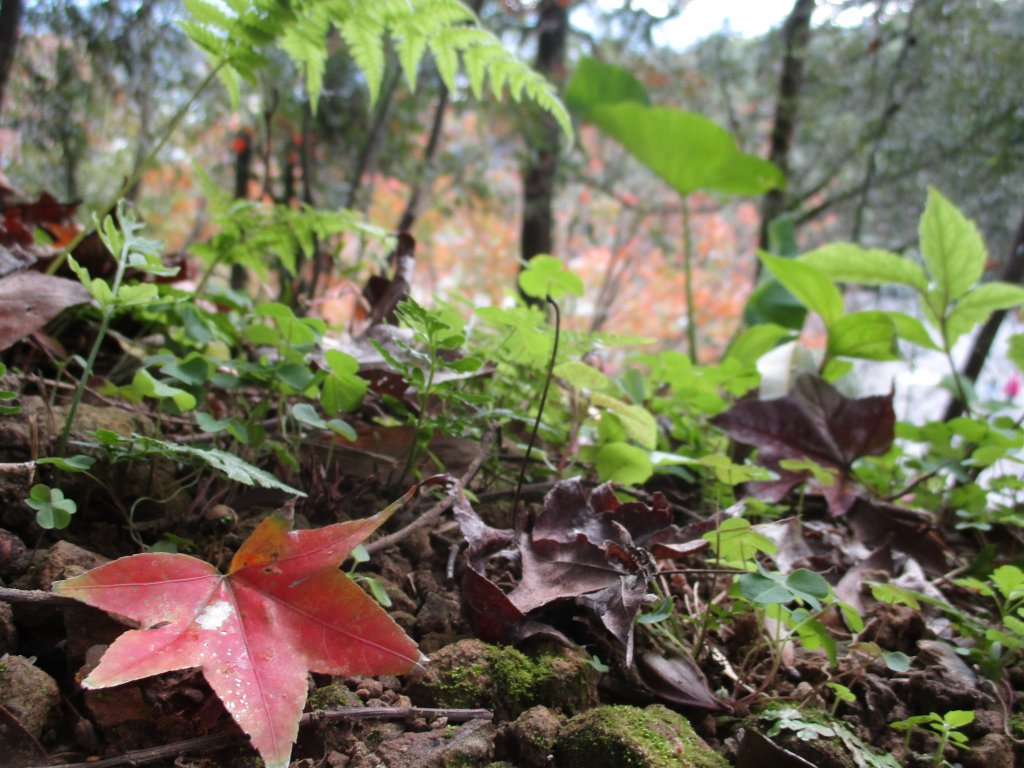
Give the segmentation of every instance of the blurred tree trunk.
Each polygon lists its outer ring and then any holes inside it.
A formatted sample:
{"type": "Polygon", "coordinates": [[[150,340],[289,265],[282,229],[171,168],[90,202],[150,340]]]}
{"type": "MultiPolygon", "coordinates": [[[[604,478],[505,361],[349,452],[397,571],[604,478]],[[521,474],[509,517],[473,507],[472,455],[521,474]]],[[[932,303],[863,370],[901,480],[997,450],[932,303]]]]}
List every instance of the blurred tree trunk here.
{"type": "MultiPolygon", "coordinates": [[[[811,30],[811,20],[815,7],[815,0],[796,0],[783,28],[784,53],[779,80],[774,120],[771,135],[769,158],[785,175],[789,174],[789,159],[799,113],[800,94],[804,75],[804,66],[811,30]]],[[[762,202],[759,247],[766,250],[769,246],[769,227],[773,219],[785,211],[787,202],[785,189],[773,189],[766,194],[762,202]]],[[[758,271],[762,268],[758,261],[758,271]]]]}
{"type": "Polygon", "coordinates": [[[2,114],[4,96],[17,45],[23,5],[22,0],[0,0],[0,114],[2,114]]]}
{"type": "MultiPolygon", "coordinates": [[[[234,198],[239,199],[246,199],[252,174],[253,144],[252,132],[245,130],[240,130],[235,136],[232,143],[235,154],[235,179],[234,198]]],[[[230,284],[232,289],[236,291],[243,291],[249,278],[246,268],[240,264],[232,264],[230,272],[230,284]]]]}
{"type": "MultiPolygon", "coordinates": [[[[521,256],[524,263],[539,254],[551,253],[553,243],[553,205],[557,167],[560,147],[560,128],[552,116],[540,110],[532,110],[525,124],[525,160],[523,168],[523,216],[521,228],[521,256]]],[[[537,24],[538,42],[535,69],[556,83],[564,73],[569,4],[567,0],[542,0],[539,5],[539,16],[537,24]]]]}
{"type": "MultiPolygon", "coordinates": [[[[970,353],[961,375],[972,382],[976,382],[983,368],[1000,326],[1007,314],[1008,310],[996,310],[981,328],[973,343],[970,353]]],[[[1024,217],[1022,217],[1017,229],[1009,256],[1005,262],[999,276],[999,280],[1013,284],[1020,284],[1024,279],[1024,217]]],[[[965,409],[964,403],[957,396],[950,403],[945,414],[946,421],[962,415],[965,409]]]]}

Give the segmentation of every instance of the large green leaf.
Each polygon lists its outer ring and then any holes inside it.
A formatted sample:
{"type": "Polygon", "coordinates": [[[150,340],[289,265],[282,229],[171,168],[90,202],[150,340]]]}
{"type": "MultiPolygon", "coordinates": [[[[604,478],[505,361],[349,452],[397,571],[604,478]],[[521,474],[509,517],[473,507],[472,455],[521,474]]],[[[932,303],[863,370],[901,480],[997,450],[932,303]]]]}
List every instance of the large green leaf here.
{"type": "Polygon", "coordinates": [[[586,56],[581,59],[564,92],[564,102],[569,109],[582,119],[589,119],[592,108],[598,105],[620,102],[636,102],[645,105],[649,104],[649,97],[642,83],[626,68],[616,65],[602,62],[590,57],[586,56]]]}
{"type": "Polygon", "coordinates": [[[892,319],[886,313],[878,311],[865,311],[844,316],[828,327],[828,353],[830,357],[847,357],[872,360],[894,360],[899,358],[896,327],[892,319]]]}
{"type": "Polygon", "coordinates": [[[620,143],[634,156],[683,196],[701,189],[727,193],[753,195],[784,185],[784,178],[780,170],[770,162],[741,151],[728,131],[698,114],[665,107],[648,107],[638,102],[620,102],[593,106],[588,117],[604,132],[620,143]]]}
{"type": "Polygon", "coordinates": [[[1003,282],[993,282],[978,286],[962,297],[947,317],[946,328],[948,342],[951,346],[959,337],[987,319],[993,311],[1013,308],[1024,303],[1024,288],[1003,282]]]}
{"type": "Polygon", "coordinates": [[[932,306],[937,315],[944,314],[945,307],[962,295],[980,280],[987,257],[985,244],[975,224],[968,219],[948,200],[933,188],[929,188],[926,207],[919,224],[919,236],[922,255],[930,273],[936,290],[935,298],[942,306],[932,306]]]}
{"type": "Polygon", "coordinates": [[[807,307],[821,316],[826,326],[829,327],[844,315],[844,305],[842,296],[835,284],[820,271],[809,265],[793,260],[775,256],[761,251],[758,256],[767,269],[795,296],[807,307]]]}
{"type": "Polygon", "coordinates": [[[879,249],[868,249],[852,243],[838,242],[826,245],[799,257],[799,261],[814,267],[836,281],[868,285],[900,284],[913,287],[923,292],[927,289],[928,281],[923,269],[913,261],[891,252],[879,249]]]}
{"type": "Polygon", "coordinates": [[[618,442],[607,444],[601,447],[597,454],[595,463],[599,476],[602,480],[617,482],[626,485],[639,485],[646,481],[653,473],[653,467],[647,451],[627,443],[618,442]]]}
{"type": "Polygon", "coordinates": [[[657,424],[652,414],[641,406],[626,403],[616,398],[600,393],[596,393],[591,397],[591,402],[594,406],[604,408],[613,413],[618,417],[627,436],[647,450],[652,450],[656,447],[657,437],[657,424]]]}

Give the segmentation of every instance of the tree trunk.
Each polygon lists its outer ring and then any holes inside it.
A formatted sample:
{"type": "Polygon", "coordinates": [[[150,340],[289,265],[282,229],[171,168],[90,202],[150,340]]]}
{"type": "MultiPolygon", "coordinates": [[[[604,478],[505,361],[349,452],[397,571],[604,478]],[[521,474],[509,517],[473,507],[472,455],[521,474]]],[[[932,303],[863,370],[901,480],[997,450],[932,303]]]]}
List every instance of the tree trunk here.
{"type": "MultiPolygon", "coordinates": [[[[789,171],[789,159],[799,112],[799,103],[804,73],[804,64],[811,31],[811,20],[815,6],[815,0],[796,0],[783,28],[784,53],[779,81],[775,113],[771,136],[769,159],[787,176],[789,171]]],[[[786,193],[784,189],[773,189],[766,193],[762,203],[759,247],[767,251],[769,244],[769,226],[773,220],[786,210],[786,193]]]]}
{"type": "MultiPolygon", "coordinates": [[[[981,328],[973,343],[971,351],[961,375],[972,382],[976,382],[981,372],[995,338],[1008,310],[996,310],[981,328]]],[[[1018,284],[1024,281],[1024,217],[1022,217],[1016,232],[1010,253],[1000,273],[999,279],[1007,283],[1018,284]]],[[[954,397],[946,410],[945,421],[958,417],[964,413],[964,404],[958,397],[954,397]]]]}
{"type": "MultiPolygon", "coordinates": [[[[253,154],[252,141],[252,135],[250,131],[242,130],[237,133],[233,140],[233,149],[235,153],[235,181],[234,198],[239,199],[244,199],[248,197],[248,189],[251,177],[251,170],[253,154]]],[[[232,289],[236,291],[243,291],[249,278],[246,268],[240,264],[232,264],[230,272],[230,284],[232,289]]]]}
{"type": "MultiPolygon", "coordinates": [[[[524,263],[537,255],[551,252],[553,243],[553,208],[556,174],[560,145],[560,129],[556,121],[548,113],[537,110],[528,119],[526,130],[526,158],[523,168],[523,216],[521,228],[521,256],[524,263]]],[[[538,23],[538,46],[535,69],[556,82],[563,74],[568,28],[568,4],[561,0],[541,0],[538,23]]]]}
{"type": "Polygon", "coordinates": [[[23,10],[23,0],[0,0],[0,115],[2,110],[5,91],[17,46],[21,15],[23,10]]]}

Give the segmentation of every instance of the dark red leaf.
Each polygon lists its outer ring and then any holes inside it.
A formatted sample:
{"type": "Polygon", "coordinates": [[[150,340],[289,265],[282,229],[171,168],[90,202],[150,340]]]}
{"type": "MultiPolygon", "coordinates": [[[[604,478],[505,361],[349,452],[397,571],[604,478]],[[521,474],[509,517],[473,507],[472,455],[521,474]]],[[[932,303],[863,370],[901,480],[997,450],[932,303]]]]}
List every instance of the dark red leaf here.
{"type": "Polygon", "coordinates": [[[820,378],[803,373],[797,380],[792,391],[784,397],[771,400],[744,400],[712,419],[712,423],[725,431],[732,439],[758,448],[758,462],[779,474],[780,480],[751,484],[752,491],[771,500],[779,500],[796,485],[810,477],[807,472],[790,472],[780,467],[779,462],[784,459],[808,459],[820,465],[837,471],[832,485],[822,485],[811,480],[812,488],[826,497],[832,515],[847,513],[857,497],[857,489],[849,484],[851,465],[859,457],[884,454],[891,447],[894,437],[895,415],[892,404],[892,394],[855,399],[848,398],[820,378]]]}

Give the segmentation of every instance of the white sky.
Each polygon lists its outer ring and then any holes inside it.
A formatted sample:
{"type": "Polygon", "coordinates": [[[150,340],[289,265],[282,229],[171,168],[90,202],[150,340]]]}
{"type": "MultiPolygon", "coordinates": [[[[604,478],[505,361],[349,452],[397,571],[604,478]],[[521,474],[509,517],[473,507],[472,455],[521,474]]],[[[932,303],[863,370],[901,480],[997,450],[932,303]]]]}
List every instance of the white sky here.
{"type": "MultiPolygon", "coordinates": [[[[754,37],[766,32],[783,21],[792,9],[794,0],[691,0],[679,16],[659,26],[654,38],[656,43],[683,49],[724,29],[743,37],[754,37]]],[[[667,0],[638,0],[633,7],[643,8],[656,16],[665,16],[669,4],[667,0]]],[[[622,0],[602,0],[599,4],[609,10],[622,7],[622,0]]],[[[577,17],[576,23],[585,27],[586,21],[577,17]]]]}

